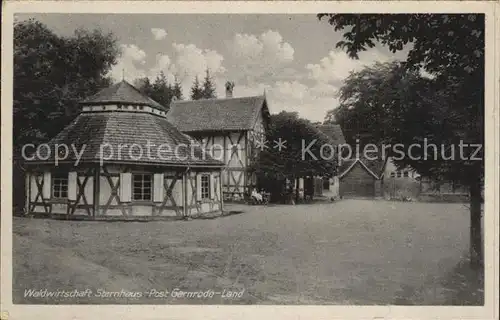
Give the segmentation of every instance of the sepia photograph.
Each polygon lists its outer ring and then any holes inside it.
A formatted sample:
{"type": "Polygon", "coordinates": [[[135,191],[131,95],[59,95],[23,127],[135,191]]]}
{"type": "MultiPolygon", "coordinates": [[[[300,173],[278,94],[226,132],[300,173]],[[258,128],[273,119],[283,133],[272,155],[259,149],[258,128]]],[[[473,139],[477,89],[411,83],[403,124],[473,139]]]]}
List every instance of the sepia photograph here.
{"type": "MultiPolygon", "coordinates": [[[[492,262],[492,246],[498,255],[498,181],[498,148],[496,104],[486,94],[488,68],[486,58],[487,14],[475,11],[443,13],[339,13],[332,7],[312,13],[159,13],[19,12],[12,15],[12,113],[1,115],[11,117],[12,144],[1,142],[11,155],[8,165],[13,170],[2,178],[11,186],[12,212],[1,212],[11,218],[11,288],[2,285],[2,293],[8,291],[14,305],[69,305],[408,306],[461,306],[482,307],[486,305],[486,266],[498,285],[498,257],[492,262]],[[486,239],[485,229],[495,224],[486,239]]],[[[2,320],[15,318],[2,306],[2,320]]],[[[10,196],[2,183],[2,196],[10,196]]],[[[2,172],[6,162],[2,149],[2,172]]]]}

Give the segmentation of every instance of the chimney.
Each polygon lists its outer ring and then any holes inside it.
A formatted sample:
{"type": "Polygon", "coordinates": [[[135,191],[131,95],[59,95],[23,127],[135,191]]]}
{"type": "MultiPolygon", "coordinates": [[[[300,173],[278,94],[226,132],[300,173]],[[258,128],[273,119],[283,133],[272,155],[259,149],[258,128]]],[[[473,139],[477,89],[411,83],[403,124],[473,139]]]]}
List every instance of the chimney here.
{"type": "Polygon", "coordinates": [[[227,81],[225,85],[226,91],[226,98],[232,98],[233,96],[233,94],[234,82],[227,81]]]}

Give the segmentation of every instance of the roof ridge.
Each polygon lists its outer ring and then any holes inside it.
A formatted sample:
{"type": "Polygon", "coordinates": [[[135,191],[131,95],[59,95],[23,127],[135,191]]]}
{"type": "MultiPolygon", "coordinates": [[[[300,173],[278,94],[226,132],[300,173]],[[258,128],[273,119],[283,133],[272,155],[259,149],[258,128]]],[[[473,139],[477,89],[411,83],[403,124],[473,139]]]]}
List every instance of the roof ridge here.
{"type": "Polygon", "coordinates": [[[191,100],[177,100],[170,102],[173,103],[183,103],[201,101],[207,101],[226,100],[235,100],[240,99],[259,98],[265,98],[265,96],[261,95],[257,95],[253,96],[238,97],[224,98],[211,98],[191,100]]]}
{"type": "Polygon", "coordinates": [[[100,89],[98,92],[78,102],[80,105],[104,103],[121,103],[128,102],[134,104],[147,105],[154,108],[165,110],[167,109],[167,107],[159,103],[127,81],[123,80],[119,82],[100,89]],[[129,95],[122,96],[125,91],[129,95]]]}

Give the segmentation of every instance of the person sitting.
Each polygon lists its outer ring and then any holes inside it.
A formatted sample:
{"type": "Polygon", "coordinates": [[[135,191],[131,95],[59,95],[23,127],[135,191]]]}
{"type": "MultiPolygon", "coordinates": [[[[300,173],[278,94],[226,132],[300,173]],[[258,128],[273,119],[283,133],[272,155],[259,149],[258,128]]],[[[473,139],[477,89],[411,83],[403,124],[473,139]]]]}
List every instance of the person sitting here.
{"type": "Polygon", "coordinates": [[[252,191],[251,195],[252,199],[258,203],[262,203],[263,202],[263,198],[261,194],[257,192],[258,191],[254,188],[252,191]]]}

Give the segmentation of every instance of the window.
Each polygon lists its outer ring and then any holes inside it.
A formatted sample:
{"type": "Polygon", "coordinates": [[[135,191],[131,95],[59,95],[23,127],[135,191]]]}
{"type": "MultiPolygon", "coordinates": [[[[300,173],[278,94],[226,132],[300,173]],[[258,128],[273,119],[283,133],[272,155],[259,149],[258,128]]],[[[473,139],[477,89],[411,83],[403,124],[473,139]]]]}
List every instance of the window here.
{"type": "Polygon", "coordinates": [[[210,198],[210,175],[205,174],[201,176],[201,199],[206,199],[210,198]]]}
{"type": "Polygon", "coordinates": [[[400,178],[402,176],[401,171],[398,171],[397,173],[397,177],[400,178]]]}
{"type": "Polygon", "coordinates": [[[403,172],[404,177],[408,177],[409,176],[409,172],[408,171],[404,171],[404,174],[403,172]]]}
{"type": "Polygon", "coordinates": [[[151,174],[133,174],[133,200],[151,200],[152,182],[152,178],[151,174]]]}
{"type": "Polygon", "coordinates": [[[68,196],[68,176],[64,174],[54,174],[52,180],[52,196],[53,198],[62,199],[66,199],[68,196]]]}
{"type": "Polygon", "coordinates": [[[395,172],[391,172],[390,175],[391,178],[393,178],[397,175],[396,174],[395,172]]]}

